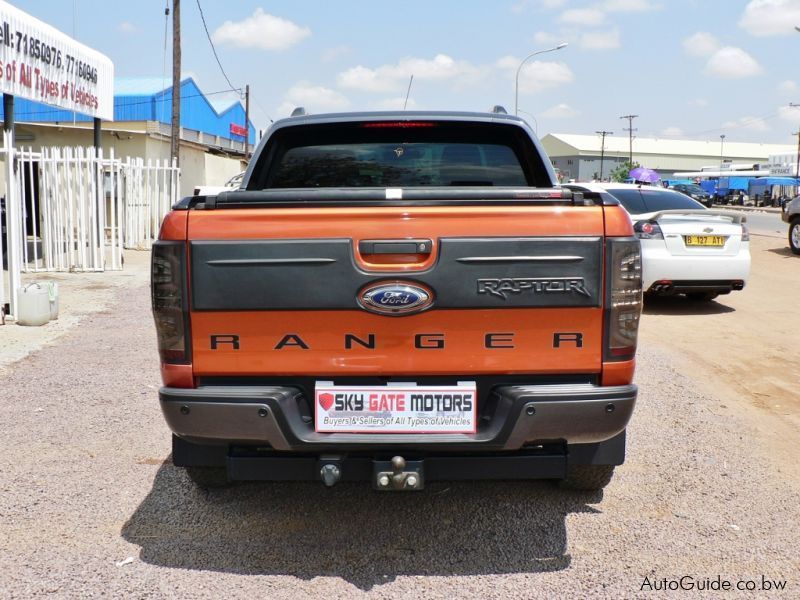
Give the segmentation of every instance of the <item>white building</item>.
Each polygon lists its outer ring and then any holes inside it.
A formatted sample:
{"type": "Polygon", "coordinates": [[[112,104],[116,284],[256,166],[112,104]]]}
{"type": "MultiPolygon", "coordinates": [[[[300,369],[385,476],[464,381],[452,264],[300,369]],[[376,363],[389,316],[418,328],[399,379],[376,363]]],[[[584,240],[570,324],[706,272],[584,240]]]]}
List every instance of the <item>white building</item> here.
{"type": "MultiPolygon", "coordinates": [[[[671,178],[676,171],[700,171],[702,167],[720,165],[724,163],[741,163],[753,165],[762,165],[766,169],[771,155],[796,153],[796,146],[790,145],[732,142],[720,139],[705,141],[634,137],[633,142],[633,161],[657,171],[665,178],[671,178]]],[[[541,141],[554,166],[559,169],[563,178],[584,181],[600,178],[601,168],[601,135],[561,134],[546,134],[541,141]]],[[[604,178],[608,178],[610,172],[629,158],[629,136],[606,136],[602,173],[604,178]]]]}

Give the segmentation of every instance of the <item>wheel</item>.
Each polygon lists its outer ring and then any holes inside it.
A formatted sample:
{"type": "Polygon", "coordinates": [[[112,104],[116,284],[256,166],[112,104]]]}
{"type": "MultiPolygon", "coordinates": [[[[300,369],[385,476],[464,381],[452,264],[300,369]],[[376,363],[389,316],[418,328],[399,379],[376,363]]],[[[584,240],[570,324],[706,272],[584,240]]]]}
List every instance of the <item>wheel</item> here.
{"type": "Polygon", "coordinates": [[[227,476],[226,467],[185,467],[185,471],[194,484],[201,489],[215,489],[228,487],[232,485],[227,476]]]}
{"type": "Polygon", "coordinates": [[[718,297],[719,294],[715,292],[696,292],[694,293],[687,293],[686,295],[688,299],[692,301],[703,302],[708,302],[713,300],[718,297]]]}
{"type": "Polygon", "coordinates": [[[789,227],[788,235],[788,239],[791,251],[796,255],[800,255],[800,218],[795,218],[791,223],[789,227]]]}
{"type": "Polygon", "coordinates": [[[569,465],[567,471],[567,477],[559,482],[560,487],[566,489],[589,491],[595,491],[603,489],[611,480],[615,469],[614,465],[569,465]]]}

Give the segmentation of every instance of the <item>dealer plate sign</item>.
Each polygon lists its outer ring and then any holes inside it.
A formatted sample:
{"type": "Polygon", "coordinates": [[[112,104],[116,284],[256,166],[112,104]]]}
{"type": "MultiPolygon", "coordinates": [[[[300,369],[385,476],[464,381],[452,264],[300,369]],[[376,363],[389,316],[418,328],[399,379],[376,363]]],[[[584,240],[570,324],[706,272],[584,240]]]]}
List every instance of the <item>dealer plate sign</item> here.
{"type": "Polygon", "coordinates": [[[360,433],[476,433],[476,386],[474,382],[450,386],[427,386],[409,385],[387,386],[338,386],[318,381],[315,387],[315,423],[317,432],[360,433]]]}

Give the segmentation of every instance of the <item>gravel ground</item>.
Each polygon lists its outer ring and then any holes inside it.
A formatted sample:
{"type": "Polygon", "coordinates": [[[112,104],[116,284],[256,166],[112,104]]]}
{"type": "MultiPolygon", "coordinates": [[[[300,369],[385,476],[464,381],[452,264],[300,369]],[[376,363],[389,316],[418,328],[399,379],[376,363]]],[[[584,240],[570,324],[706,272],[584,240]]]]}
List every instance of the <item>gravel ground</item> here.
{"type": "Polygon", "coordinates": [[[196,492],[184,474],[169,463],[169,436],[157,406],[158,371],[146,286],[119,292],[111,311],[87,315],[79,327],[15,365],[12,372],[0,376],[0,407],[4,431],[0,466],[0,596],[14,598],[40,597],[213,598],[394,597],[565,598],[670,596],[641,589],[646,576],[651,582],[684,577],[737,580],[789,580],[785,592],[695,593],[691,597],[800,597],[798,482],[763,453],[767,443],[745,418],[725,408],[740,399],[698,392],[698,384],[675,370],[669,351],[652,343],[641,349],[637,378],[643,389],[629,433],[629,459],[604,493],[562,493],[546,482],[434,484],[421,494],[381,495],[361,485],[250,484],[211,493],[196,492]]]}

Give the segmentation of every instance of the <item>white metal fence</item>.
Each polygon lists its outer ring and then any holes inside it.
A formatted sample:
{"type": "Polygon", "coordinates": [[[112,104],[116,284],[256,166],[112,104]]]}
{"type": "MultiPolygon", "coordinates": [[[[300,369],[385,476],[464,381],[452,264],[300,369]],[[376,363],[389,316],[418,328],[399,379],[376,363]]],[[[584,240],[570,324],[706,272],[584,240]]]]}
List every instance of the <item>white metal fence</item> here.
{"type": "Polygon", "coordinates": [[[164,216],[179,199],[180,189],[180,169],[173,163],[166,160],[146,161],[140,158],[128,158],[119,166],[123,176],[124,196],[124,223],[123,232],[125,248],[142,249],[150,248],[157,235],[164,216]]]}
{"type": "Polygon", "coordinates": [[[123,264],[123,248],[148,249],[157,237],[161,221],[172,205],[179,199],[180,170],[173,162],[135,158],[117,159],[112,150],[106,158],[102,151],[91,148],[52,147],[34,153],[30,148],[13,148],[10,134],[5,132],[4,143],[6,188],[5,201],[7,237],[8,294],[4,294],[4,281],[0,276],[0,305],[8,297],[12,317],[15,313],[21,272],[88,271],[119,270],[123,264]]]}

